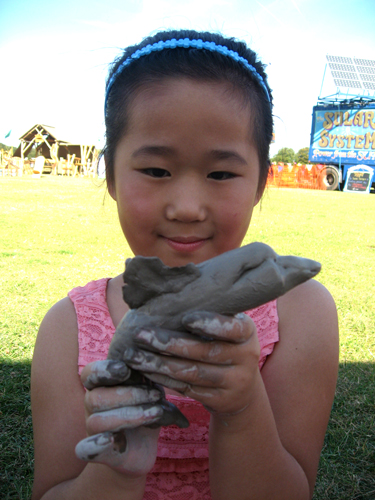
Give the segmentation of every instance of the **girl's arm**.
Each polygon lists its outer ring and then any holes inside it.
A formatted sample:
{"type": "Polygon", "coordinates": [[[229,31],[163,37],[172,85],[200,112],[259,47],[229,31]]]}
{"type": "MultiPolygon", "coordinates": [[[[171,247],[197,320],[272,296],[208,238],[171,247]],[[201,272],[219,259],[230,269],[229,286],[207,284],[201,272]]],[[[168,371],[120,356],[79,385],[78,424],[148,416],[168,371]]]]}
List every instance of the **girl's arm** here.
{"type": "Polygon", "coordinates": [[[140,350],[127,363],[145,372],[152,379],[202,402],[211,411],[210,440],[210,481],[213,500],[270,500],[307,500],[312,497],[318,464],[335,391],[338,363],[338,333],[336,309],[330,294],[318,282],[310,281],[291,291],[278,301],[280,341],[260,373],[258,368],[259,346],[253,322],[247,318],[228,319],[209,313],[193,313],[193,317],[187,317],[185,324],[195,334],[217,339],[208,342],[183,338],[176,332],[161,331],[159,337],[163,339],[163,348],[155,340],[155,332],[140,332],[134,340],[143,349],[153,351],[144,356],[140,350]]]}
{"type": "Polygon", "coordinates": [[[338,364],[338,330],[336,309],[333,300],[325,288],[315,281],[309,281],[293,290],[278,300],[279,325],[280,341],[262,370],[262,377],[258,376],[253,384],[251,402],[245,412],[226,420],[212,416],[210,432],[210,467],[212,495],[215,500],[229,499],[235,493],[236,500],[241,499],[306,500],[312,497],[322,447],[335,392],[338,364]]]}
{"type": "Polygon", "coordinates": [[[47,314],[41,325],[35,348],[32,366],[32,379],[31,390],[34,436],[35,462],[35,474],[32,500],[67,499],[72,500],[85,498],[105,500],[118,499],[140,500],[143,496],[145,480],[145,475],[130,477],[102,464],[87,464],[77,459],[74,449],[77,443],[87,436],[84,403],[85,393],[78,374],[78,335],[75,311],[70,299],[66,298],[54,306],[47,314]]]}

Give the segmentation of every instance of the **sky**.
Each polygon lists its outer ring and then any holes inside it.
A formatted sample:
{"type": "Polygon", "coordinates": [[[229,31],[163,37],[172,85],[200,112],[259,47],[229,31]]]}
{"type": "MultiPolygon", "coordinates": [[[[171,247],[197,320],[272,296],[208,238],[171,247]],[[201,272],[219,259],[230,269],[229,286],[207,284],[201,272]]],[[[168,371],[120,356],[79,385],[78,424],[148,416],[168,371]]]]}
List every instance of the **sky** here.
{"type": "Polygon", "coordinates": [[[356,57],[375,60],[375,0],[260,0],[32,0],[0,0],[0,57],[1,65],[0,88],[0,142],[15,146],[19,145],[19,137],[38,123],[56,127],[67,141],[94,144],[101,149],[104,144],[104,89],[108,66],[124,47],[139,42],[145,37],[162,29],[179,28],[214,31],[243,40],[258,53],[260,60],[267,65],[269,84],[273,90],[275,143],[271,147],[272,156],[282,147],[292,147],[296,152],[301,148],[309,146],[313,105],[317,104],[318,97],[333,94],[337,90],[328,71],[323,79],[327,55],[356,57]]]}

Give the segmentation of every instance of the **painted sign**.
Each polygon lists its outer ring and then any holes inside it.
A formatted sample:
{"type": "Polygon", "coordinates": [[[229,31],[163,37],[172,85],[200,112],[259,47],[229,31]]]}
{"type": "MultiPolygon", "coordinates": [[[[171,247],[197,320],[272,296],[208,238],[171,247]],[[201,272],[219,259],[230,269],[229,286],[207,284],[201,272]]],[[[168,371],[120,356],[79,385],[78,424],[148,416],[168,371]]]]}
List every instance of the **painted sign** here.
{"type": "Polygon", "coordinates": [[[375,166],[375,103],[361,108],[355,108],[343,105],[337,106],[315,106],[313,109],[313,116],[309,157],[309,161],[319,163],[350,164],[354,165],[363,162],[370,166],[375,166]]]}
{"type": "Polygon", "coordinates": [[[349,168],[347,174],[345,185],[343,192],[350,192],[369,193],[371,188],[372,178],[374,174],[374,170],[366,165],[358,165],[349,168]]]}

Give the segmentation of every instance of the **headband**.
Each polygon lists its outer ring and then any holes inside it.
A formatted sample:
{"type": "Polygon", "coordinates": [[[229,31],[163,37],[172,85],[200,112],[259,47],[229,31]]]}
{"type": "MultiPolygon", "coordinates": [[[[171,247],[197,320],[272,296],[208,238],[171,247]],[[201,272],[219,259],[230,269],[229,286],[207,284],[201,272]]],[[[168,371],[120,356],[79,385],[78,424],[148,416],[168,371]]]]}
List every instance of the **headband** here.
{"type": "Polygon", "coordinates": [[[200,39],[195,39],[191,40],[187,38],[177,40],[173,38],[173,39],[165,41],[160,41],[153,44],[150,44],[136,51],[121,63],[110,79],[107,85],[105,100],[105,111],[107,106],[107,101],[112,87],[117,78],[127,66],[129,66],[133,61],[151,53],[166,49],[185,48],[203,49],[222,54],[238,62],[248,70],[249,70],[263,89],[270,104],[271,104],[270,95],[262,77],[250,63],[236,52],[227,48],[226,46],[218,45],[214,42],[204,41],[200,39]]]}

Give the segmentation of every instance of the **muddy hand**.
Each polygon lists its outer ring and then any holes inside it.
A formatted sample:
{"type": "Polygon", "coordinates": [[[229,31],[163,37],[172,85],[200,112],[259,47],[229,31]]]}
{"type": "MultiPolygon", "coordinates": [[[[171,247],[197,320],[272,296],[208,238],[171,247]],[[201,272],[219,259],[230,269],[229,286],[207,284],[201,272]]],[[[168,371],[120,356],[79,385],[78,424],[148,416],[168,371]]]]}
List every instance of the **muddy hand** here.
{"type": "Polygon", "coordinates": [[[124,473],[132,475],[147,473],[152,467],[156,457],[158,430],[149,428],[162,418],[165,411],[163,403],[164,393],[163,389],[149,383],[137,386],[119,385],[128,382],[131,371],[124,363],[105,360],[88,364],[83,370],[81,377],[83,384],[89,388],[85,395],[86,426],[88,437],[80,442],[76,448],[76,454],[81,460],[103,463],[124,473]]]}
{"type": "Polygon", "coordinates": [[[127,429],[116,432],[106,432],[97,434],[89,437],[79,442],[76,447],[75,451],[78,458],[85,461],[105,464],[122,473],[132,476],[138,476],[147,474],[152,468],[155,462],[157,449],[157,442],[159,429],[152,429],[145,427],[139,427],[134,429],[127,429]]]}
{"type": "Polygon", "coordinates": [[[240,412],[248,405],[253,381],[258,369],[260,349],[255,326],[252,320],[245,314],[239,314],[234,317],[229,317],[210,312],[197,311],[184,316],[182,322],[189,333],[168,330],[158,327],[142,330],[134,338],[134,347],[125,351],[124,355],[127,363],[133,368],[140,371],[153,381],[178,391],[201,402],[213,413],[231,415],[240,412]]]}
{"type": "MultiPolygon", "coordinates": [[[[182,428],[190,426],[185,416],[179,411],[177,407],[165,399],[162,387],[156,387],[150,380],[146,378],[139,372],[131,369],[126,365],[124,361],[104,360],[88,364],[83,370],[81,376],[82,382],[85,387],[90,390],[101,387],[106,387],[122,385],[130,387],[131,385],[134,390],[141,389],[150,391],[153,387],[159,395],[158,402],[158,406],[161,412],[158,418],[147,424],[144,423],[140,425],[149,425],[153,427],[167,426],[172,424],[177,425],[182,428]]],[[[143,408],[143,410],[149,412],[150,408],[143,408]]],[[[120,393],[121,389],[117,387],[116,391],[120,393]]],[[[143,394],[139,390],[138,394],[143,394]]],[[[99,389],[94,393],[97,394],[99,389]]]]}

